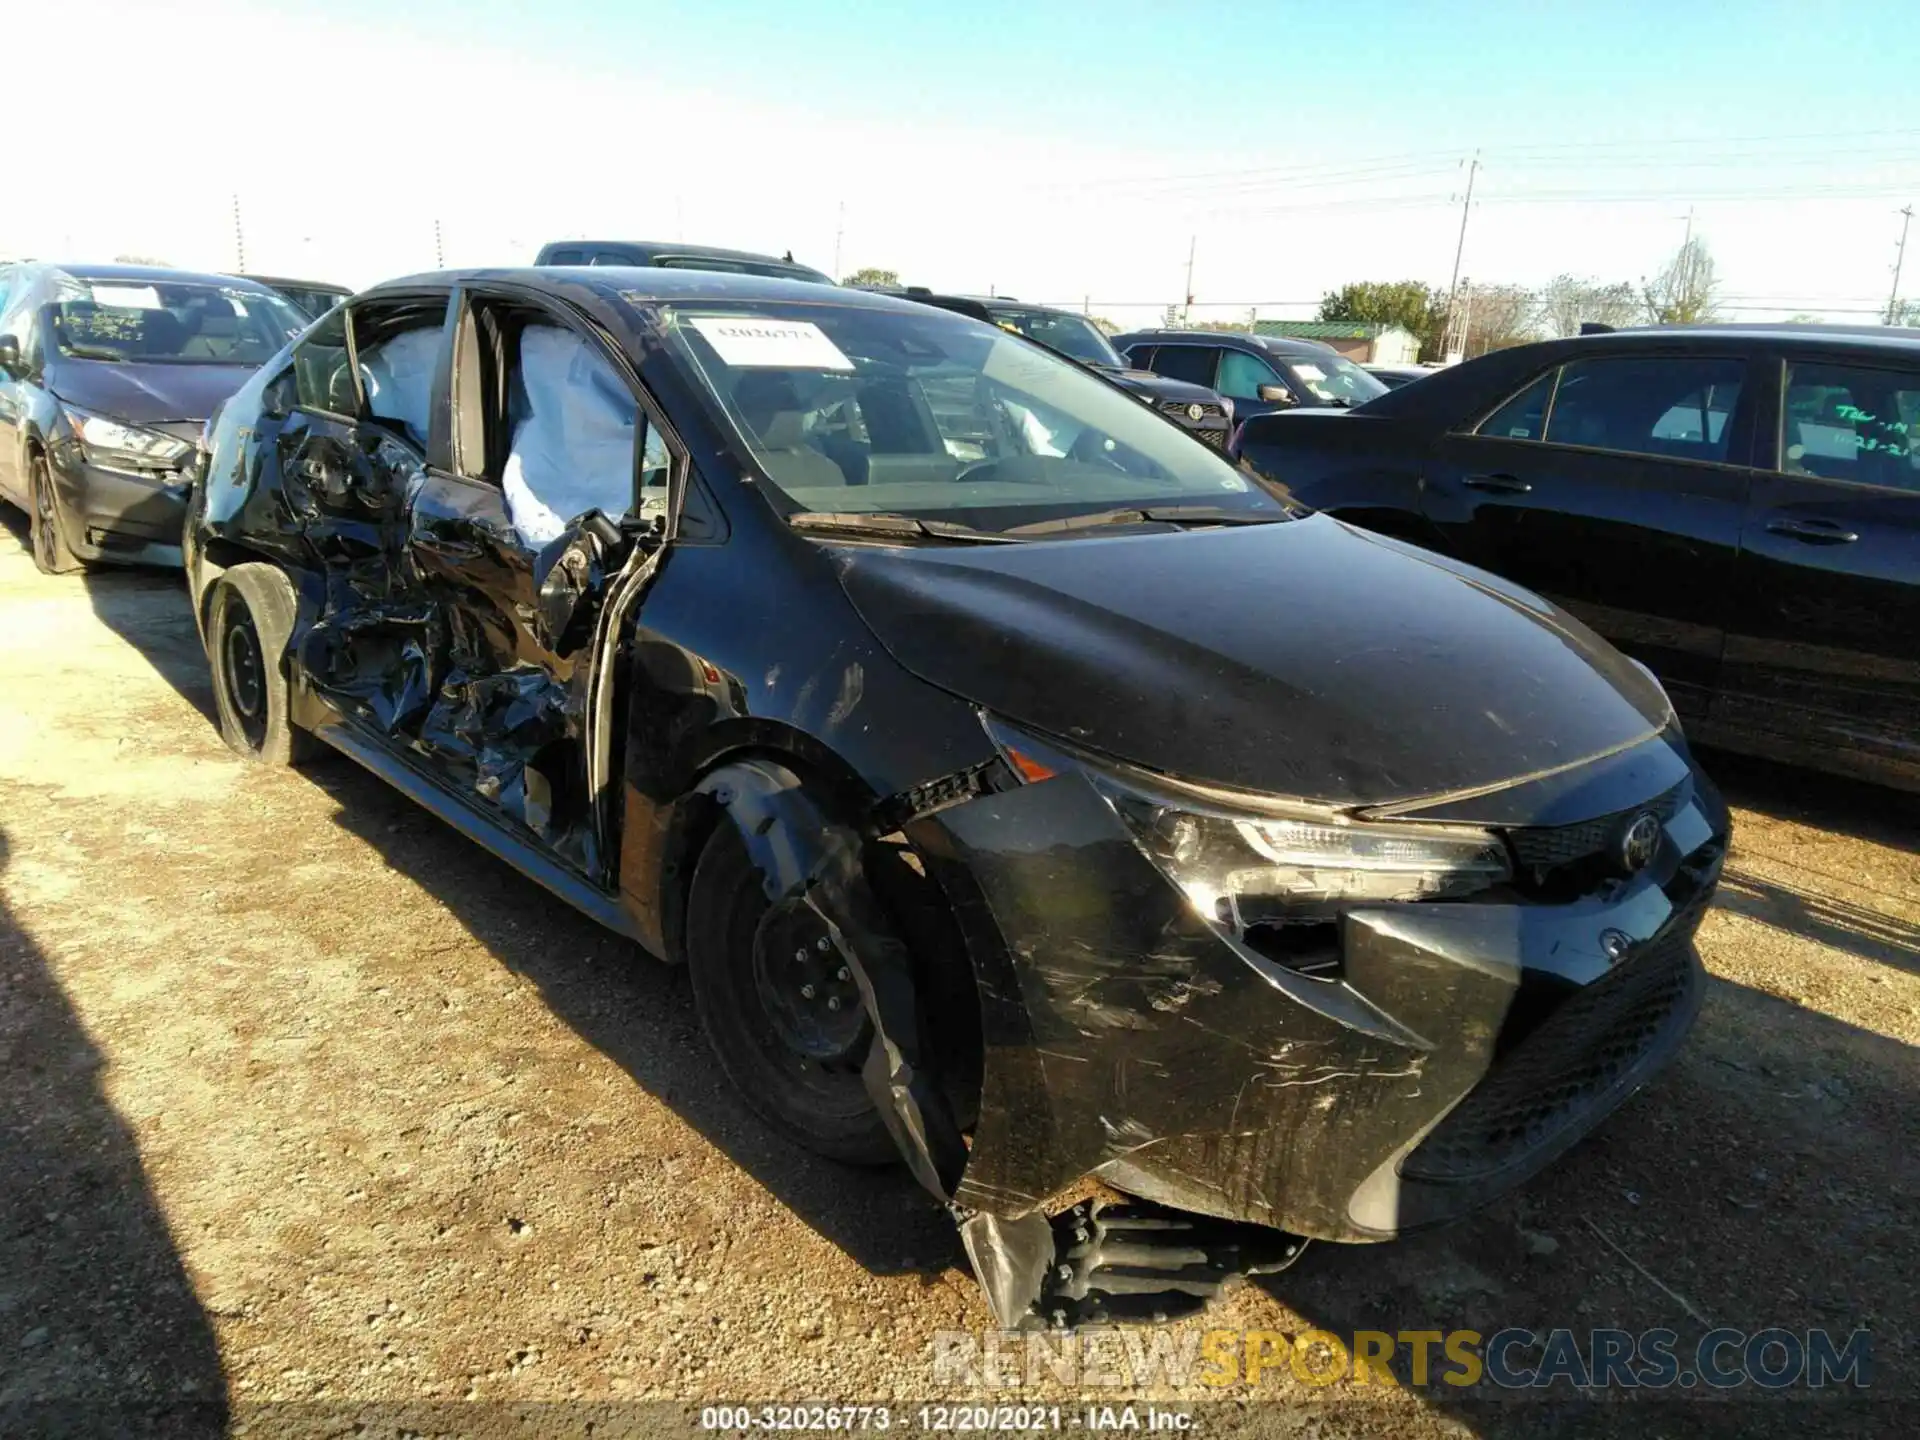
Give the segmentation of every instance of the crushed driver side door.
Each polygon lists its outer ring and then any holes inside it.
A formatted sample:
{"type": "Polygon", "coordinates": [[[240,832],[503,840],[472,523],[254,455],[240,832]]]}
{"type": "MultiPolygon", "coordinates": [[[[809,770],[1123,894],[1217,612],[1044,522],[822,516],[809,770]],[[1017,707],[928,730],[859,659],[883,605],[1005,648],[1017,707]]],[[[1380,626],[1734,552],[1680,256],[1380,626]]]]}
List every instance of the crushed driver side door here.
{"type": "Polygon", "coordinates": [[[443,782],[588,883],[610,891],[615,860],[608,779],[615,630],[666,545],[667,490],[672,463],[663,434],[648,419],[629,369],[572,317],[505,290],[481,290],[457,299],[451,374],[452,432],[446,463],[429,465],[409,507],[406,542],[411,573],[434,614],[433,693],[414,744],[443,782]]]}

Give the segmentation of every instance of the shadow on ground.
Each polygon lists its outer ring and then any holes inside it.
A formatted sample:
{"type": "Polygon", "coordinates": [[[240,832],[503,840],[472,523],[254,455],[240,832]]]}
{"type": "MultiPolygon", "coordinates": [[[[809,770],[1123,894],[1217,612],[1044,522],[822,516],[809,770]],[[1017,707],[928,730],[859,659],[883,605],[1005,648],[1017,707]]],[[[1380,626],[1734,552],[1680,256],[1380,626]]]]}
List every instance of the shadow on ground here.
{"type": "Polygon", "coordinates": [[[1724,876],[1716,902],[1722,908],[1846,953],[1920,974],[1920,924],[1831,895],[1824,895],[1787,881],[1762,878],[1730,865],[1724,876]]]}
{"type": "MultiPolygon", "coordinates": [[[[217,1344],[150,1188],[131,1132],[102,1090],[103,1061],[36,944],[0,902],[0,1130],[0,1434],[219,1434],[226,1428],[226,1391],[217,1344]]],[[[0,833],[0,872],[9,860],[5,835],[0,833]]]]}

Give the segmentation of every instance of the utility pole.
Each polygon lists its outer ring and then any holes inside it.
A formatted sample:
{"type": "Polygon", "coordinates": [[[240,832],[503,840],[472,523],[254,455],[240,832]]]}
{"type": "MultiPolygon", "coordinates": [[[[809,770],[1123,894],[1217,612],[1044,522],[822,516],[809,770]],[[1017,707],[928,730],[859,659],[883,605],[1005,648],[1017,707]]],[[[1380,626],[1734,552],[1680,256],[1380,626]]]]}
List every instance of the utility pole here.
{"type": "Polygon", "coordinates": [[[1904,219],[1897,249],[1892,288],[1886,323],[1890,326],[1897,324],[1899,314],[1899,291],[1904,258],[1904,252],[1913,211],[1910,204],[1898,212],[1904,219]]]}
{"type": "Polygon", "coordinates": [[[440,220],[436,217],[433,221],[435,254],[436,259],[435,268],[440,271],[445,268],[444,262],[442,229],[440,220]]]}
{"type": "Polygon", "coordinates": [[[1473,209],[1473,178],[1480,173],[1480,153],[1476,149],[1467,166],[1467,195],[1459,204],[1459,240],[1453,244],[1453,276],[1446,289],[1446,314],[1451,329],[1453,321],[1453,302],[1459,298],[1459,260],[1467,251],[1467,216],[1473,209]]]}
{"type": "Polygon", "coordinates": [[[835,241],[832,276],[836,281],[841,278],[841,270],[842,244],[844,233],[845,204],[843,199],[839,204],[835,241]]]}
{"type": "Polygon", "coordinates": [[[232,197],[232,206],[236,245],[236,272],[244,273],[246,269],[244,237],[239,199],[236,192],[232,197]]]}
{"type": "Polygon", "coordinates": [[[1193,271],[1197,239],[1197,235],[1190,238],[1190,248],[1186,269],[1185,298],[1183,310],[1183,324],[1191,324],[1191,309],[1193,302],[1193,271]]]}

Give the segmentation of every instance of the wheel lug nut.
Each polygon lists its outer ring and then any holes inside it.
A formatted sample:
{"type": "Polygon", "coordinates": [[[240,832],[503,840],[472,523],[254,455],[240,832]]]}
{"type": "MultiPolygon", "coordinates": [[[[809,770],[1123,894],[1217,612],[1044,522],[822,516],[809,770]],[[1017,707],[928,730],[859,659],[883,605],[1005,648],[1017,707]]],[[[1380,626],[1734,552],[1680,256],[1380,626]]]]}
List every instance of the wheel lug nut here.
{"type": "Polygon", "coordinates": [[[803,948],[795,951],[794,956],[795,963],[805,962],[808,958],[808,952],[803,948]]]}
{"type": "Polygon", "coordinates": [[[823,954],[828,953],[831,949],[831,942],[829,938],[825,936],[821,936],[816,943],[816,947],[819,952],[823,954]]]}
{"type": "Polygon", "coordinates": [[[810,984],[801,986],[801,993],[804,999],[813,999],[815,996],[815,987],[810,984]]]}
{"type": "Polygon", "coordinates": [[[829,997],[827,1004],[827,1008],[831,1011],[838,1011],[841,1007],[841,1002],[838,997],[829,997]]]}
{"type": "Polygon", "coordinates": [[[850,972],[846,967],[842,966],[836,971],[836,978],[843,982],[850,980],[850,972]]]}

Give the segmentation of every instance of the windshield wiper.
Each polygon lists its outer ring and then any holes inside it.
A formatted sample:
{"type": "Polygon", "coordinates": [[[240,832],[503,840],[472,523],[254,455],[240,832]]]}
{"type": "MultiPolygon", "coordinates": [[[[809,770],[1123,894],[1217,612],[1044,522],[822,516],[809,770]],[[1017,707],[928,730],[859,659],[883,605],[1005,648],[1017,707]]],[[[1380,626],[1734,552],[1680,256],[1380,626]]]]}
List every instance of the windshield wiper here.
{"type": "Polygon", "coordinates": [[[68,354],[75,357],[120,362],[127,358],[124,352],[112,348],[92,346],[69,340],[63,340],[62,347],[68,354]]]}
{"type": "Polygon", "coordinates": [[[1014,537],[1034,537],[1118,525],[1153,523],[1167,523],[1185,525],[1244,525],[1274,523],[1293,518],[1285,512],[1251,512],[1206,505],[1164,506],[1118,508],[1011,527],[1006,533],[1014,537]]]}
{"type": "Polygon", "coordinates": [[[825,512],[801,511],[787,516],[788,524],[794,529],[808,532],[839,533],[907,539],[929,538],[974,543],[1017,543],[1017,536],[982,530],[956,522],[921,519],[893,512],[825,512]]]}

